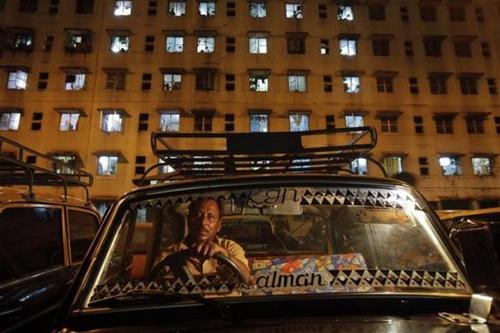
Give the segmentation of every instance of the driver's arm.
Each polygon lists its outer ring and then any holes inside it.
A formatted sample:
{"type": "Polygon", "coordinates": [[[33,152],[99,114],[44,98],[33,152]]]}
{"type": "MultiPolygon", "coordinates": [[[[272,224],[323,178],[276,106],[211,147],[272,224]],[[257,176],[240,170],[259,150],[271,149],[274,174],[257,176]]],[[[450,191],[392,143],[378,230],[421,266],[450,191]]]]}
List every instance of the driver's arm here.
{"type": "Polygon", "coordinates": [[[223,252],[223,254],[228,256],[238,267],[242,273],[245,283],[250,283],[251,279],[251,276],[247,258],[246,258],[244,249],[240,245],[235,242],[230,240],[225,239],[221,241],[221,246],[226,253],[223,252]]]}

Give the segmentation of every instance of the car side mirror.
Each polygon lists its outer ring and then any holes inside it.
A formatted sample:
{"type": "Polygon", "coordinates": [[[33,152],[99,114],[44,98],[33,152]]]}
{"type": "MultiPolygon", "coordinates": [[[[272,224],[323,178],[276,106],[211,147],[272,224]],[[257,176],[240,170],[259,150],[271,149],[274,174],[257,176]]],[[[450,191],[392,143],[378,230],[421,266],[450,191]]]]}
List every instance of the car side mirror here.
{"type": "MultiPolygon", "coordinates": [[[[500,270],[498,258],[492,231],[488,223],[470,220],[461,220],[449,226],[449,234],[451,238],[457,245],[462,253],[469,280],[475,290],[496,290],[500,289],[500,270]]],[[[494,231],[498,231],[498,228],[494,231]]]]}

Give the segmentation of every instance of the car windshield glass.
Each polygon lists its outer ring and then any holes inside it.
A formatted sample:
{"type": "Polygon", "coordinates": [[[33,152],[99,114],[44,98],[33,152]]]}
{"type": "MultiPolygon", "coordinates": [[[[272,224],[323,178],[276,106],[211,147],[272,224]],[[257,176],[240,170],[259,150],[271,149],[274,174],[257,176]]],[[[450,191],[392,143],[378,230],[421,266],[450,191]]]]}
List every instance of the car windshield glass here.
{"type": "Polygon", "coordinates": [[[410,192],[400,189],[345,187],[300,187],[278,186],[206,192],[191,192],[180,195],[158,195],[145,200],[128,203],[117,218],[121,220],[86,302],[89,307],[105,299],[135,293],[191,294],[208,297],[270,296],[284,294],[350,293],[355,294],[379,292],[468,292],[468,288],[447,251],[442,245],[422,205],[410,192]]]}

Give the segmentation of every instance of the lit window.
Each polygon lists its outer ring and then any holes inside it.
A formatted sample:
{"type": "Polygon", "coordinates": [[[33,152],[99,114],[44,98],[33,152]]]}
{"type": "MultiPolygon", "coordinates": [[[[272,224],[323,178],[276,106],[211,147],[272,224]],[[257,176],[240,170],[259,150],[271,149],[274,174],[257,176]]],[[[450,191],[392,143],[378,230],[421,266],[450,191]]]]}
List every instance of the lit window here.
{"type": "Polygon", "coordinates": [[[286,6],[286,18],[289,18],[302,19],[303,17],[302,5],[301,4],[293,3],[287,3],[286,6]]]}
{"type": "Polygon", "coordinates": [[[132,1],[130,0],[118,0],[116,1],[115,2],[114,15],[117,16],[127,16],[131,15],[132,11],[132,1]]]}
{"type": "Polygon", "coordinates": [[[79,119],[80,115],[79,113],[61,113],[59,129],[61,131],[76,131],[77,129],[79,119]]]}
{"type": "Polygon", "coordinates": [[[179,53],[183,52],[184,37],[180,36],[167,36],[166,41],[166,51],[170,53],[179,53]]]}
{"type": "Polygon", "coordinates": [[[289,90],[291,92],[305,92],[307,88],[306,81],[306,76],[304,75],[290,75],[288,76],[289,90]]]}
{"type": "Polygon", "coordinates": [[[321,55],[325,55],[329,54],[329,43],[328,39],[321,39],[320,42],[320,53],[321,55]]]}
{"type": "Polygon", "coordinates": [[[168,10],[168,14],[172,16],[181,16],[185,15],[186,9],[186,3],[183,1],[170,1],[169,4],[168,10]]]}
{"type": "Polygon", "coordinates": [[[488,176],[492,175],[492,162],[490,158],[488,157],[473,157],[472,159],[472,163],[474,175],[479,176],[488,176]]]}
{"type": "Polygon", "coordinates": [[[364,175],[368,173],[367,166],[367,159],[365,158],[356,158],[358,159],[354,159],[351,163],[351,172],[353,172],[355,174],[364,175]]]}
{"type": "Polygon", "coordinates": [[[17,90],[25,90],[27,86],[27,79],[28,73],[22,70],[16,70],[18,71],[9,72],[8,77],[7,87],[8,89],[17,90]]]}
{"type": "Polygon", "coordinates": [[[84,88],[85,84],[85,74],[67,74],[65,80],[65,90],[81,90],[84,88]]]}
{"type": "Polygon", "coordinates": [[[122,130],[123,120],[123,116],[120,112],[114,111],[102,111],[101,120],[101,130],[106,133],[112,133],[121,132],[122,130]]]}
{"type": "Polygon", "coordinates": [[[249,37],[249,52],[252,54],[266,54],[267,52],[267,37],[263,36],[261,35],[263,34],[257,34],[249,37]]]}
{"type": "Polygon", "coordinates": [[[266,3],[256,2],[252,2],[249,4],[249,8],[250,16],[254,18],[263,18],[267,16],[266,3]]]}
{"type": "Polygon", "coordinates": [[[268,132],[268,114],[264,114],[254,113],[249,115],[249,119],[250,117],[250,132],[268,132]]]}
{"type": "Polygon", "coordinates": [[[69,53],[90,53],[92,49],[92,33],[85,29],[70,29],[66,31],[66,40],[64,46],[65,51],[69,53]]]}
{"type": "Polygon", "coordinates": [[[182,74],[178,73],[166,73],[162,76],[164,77],[163,84],[163,91],[180,90],[181,88],[182,74]]]}
{"type": "Polygon", "coordinates": [[[344,38],[339,40],[340,50],[340,54],[343,56],[353,56],[357,55],[357,39],[352,39],[344,38]]]}
{"type": "Polygon", "coordinates": [[[211,161],[209,156],[193,156],[193,166],[192,170],[196,170],[198,171],[205,170],[209,170],[211,169],[212,161],[211,161]]]}
{"type": "Polygon", "coordinates": [[[357,76],[343,76],[343,80],[344,90],[347,93],[359,93],[360,91],[360,78],[357,76]]]}
{"type": "Polygon", "coordinates": [[[364,125],[364,116],[362,115],[345,115],[345,119],[346,127],[350,128],[357,127],[363,127],[364,125]]]}
{"type": "Polygon", "coordinates": [[[311,160],[309,159],[293,159],[292,162],[292,166],[291,164],[290,169],[307,169],[311,167],[311,163],[310,165],[311,160]]]}
{"type": "Polygon", "coordinates": [[[197,52],[200,53],[210,53],[214,52],[215,48],[215,37],[198,37],[198,41],[197,52]]]}
{"type": "Polygon", "coordinates": [[[180,124],[180,114],[178,113],[161,113],[160,118],[160,130],[163,132],[179,132],[180,124]]]}
{"type": "Polygon", "coordinates": [[[129,48],[129,36],[112,36],[111,39],[111,46],[110,48],[113,53],[127,52],[129,48]]]}
{"type": "Polygon", "coordinates": [[[338,20],[347,21],[353,21],[354,19],[354,12],[352,6],[338,6],[337,9],[337,18],[338,20]]]}
{"type": "MultiPolygon", "coordinates": [[[[159,163],[165,165],[160,166],[159,170],[161,174],[172,173],[176,171],[170,164],[165,164],[163,163],[168,163],[168,159],[165,159],[159,158],[159,163]]],[[[169,159],[172,159],[176,157],[174,157],[169,157],[169,159]]]]}
{"type": "Polygon", "coordinates": [[[3,131],[15,131],[19,129],[21,113],[19,112],[2,112],[0,115],[0,130],[3,131]]]}
{"type": "Polygon", "coordinates": [[[459,157],[453,156],[444,156],[439,158],[439,163],[442,169],[442,174],[445,176],[458,175],[462,175],[463,173],[462,167],[460,166],[460,162],[459,157]]]}
{"type": "Polygon", "coordinates": [[[307,114],[301,113],[296,113],[294,114],[290,114],[289,117],[290,127],[290,131],[293,132],[308,131],[309,129],[309,117],[307,114]]]}
{"type": "Polygon", "coordinates": [[[199,4],[199,12],[200,16],[215,16],[216,10],[216,3],[213,1],[201,1],[199,4]]]}
{"type": "Polygon", "coordinates": [[[249,74],[249,81],[250,89],[251,91],[262,92],[266,92],[269,90],[268,79],[269,74],[265,72],[253,72],[249,74]]]}
{"type": "Polygon", "coordinates": [[[14,35],[14,41],[13,39],[12,49],[15,51],[31,51],[33,48],[33,40],[34,38],[33,33],[19,33],[14,35]]]}
{"type": "Polygon", "coordinates": [[[387,156],[389,157],[384,157],[383,162],[384,169],[386,170],[388,176],[392,176],[400,173],[403,172],[403,158],[400,156],[387,156]]]}
{"type": "Polygon", "coordinates": [[[98,157],[98,169],[97,174],[105,176],[116,175],[117,171],[118,160],[118,156],[114,156],[104,155],[98,157]]]}
{"type": "Polygon", "coordinates": [[[269,165],[271,161],[269,160],[251,160],[251,170],[259,170],[268,169],[267,165],[269,165]]]}
{"type": "Polygon", "coordinates": [[[78,160],[76,156],[77,155],[61,155],[57,154],[59,155],[52,155],[51,158],[52,158],[62,163],[63,164],[58,164],[54,163],[54,169],[56,173],[61,174],[74,174],[74,169],[77,168],[78,160]]]}

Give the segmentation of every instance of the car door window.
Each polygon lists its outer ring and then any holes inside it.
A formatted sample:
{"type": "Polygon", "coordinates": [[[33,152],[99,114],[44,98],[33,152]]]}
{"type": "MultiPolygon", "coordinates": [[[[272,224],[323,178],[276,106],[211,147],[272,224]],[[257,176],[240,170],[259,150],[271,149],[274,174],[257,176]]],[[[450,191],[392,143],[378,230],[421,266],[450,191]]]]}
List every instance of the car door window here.
{"type": "Polygon", "coordinates": [[[4,209],[0,214],[0,257],[4,260],[17,277],[65,264],[64,263],[63,246],[62,239],[61,208],[41,207],[14,207],[4,209]]]}
{"type": "Polygon", "coordinates": [[[82,261],[98,229],[98,221],[94,215],[83,211],[75,210],[70,209],[68,213],[69,219],[70,244],[71,248],[72,262],[82,261]]]}

